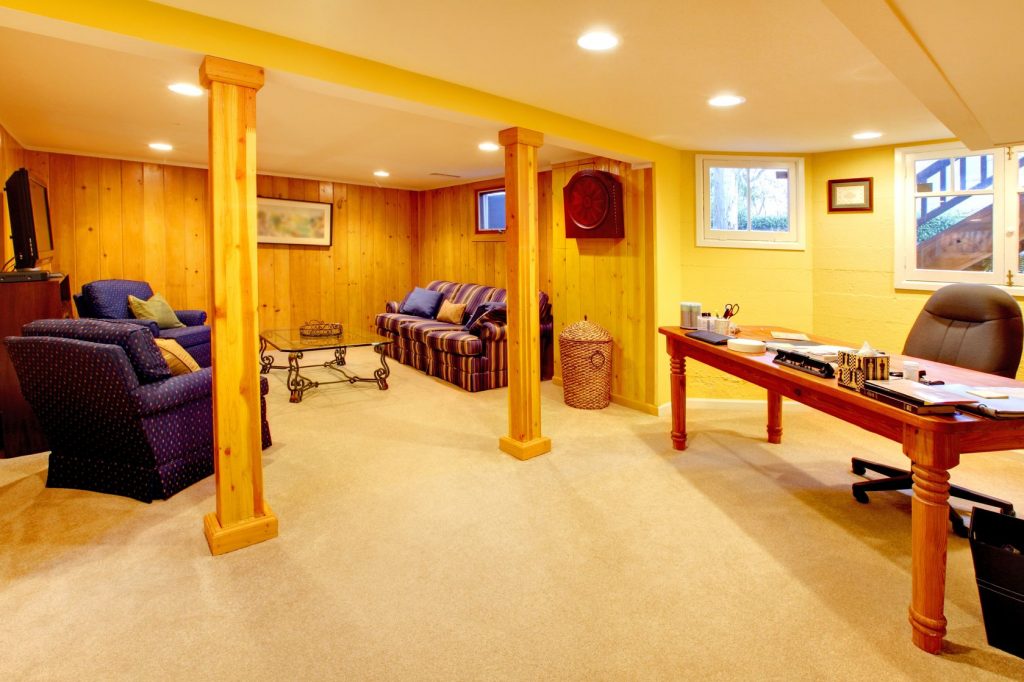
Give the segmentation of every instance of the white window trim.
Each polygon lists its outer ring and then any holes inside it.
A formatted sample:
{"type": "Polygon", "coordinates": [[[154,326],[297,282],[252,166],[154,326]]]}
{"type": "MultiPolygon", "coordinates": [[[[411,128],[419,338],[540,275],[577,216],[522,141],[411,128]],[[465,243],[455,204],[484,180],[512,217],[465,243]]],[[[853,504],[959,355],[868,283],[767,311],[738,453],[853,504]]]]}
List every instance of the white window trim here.
{"type": "Polygon", "coordinates": [[[806,250],[804,187],[804,159],[800,157],[711,155],[697,154],[695,158],[696,168],[696,243],[698,247],[738,248],[784,250],[806,250]],[[789,231],[769,233],[710,229],[710,199],[706,182],[710,166],[725,163],[733,167],[752,167],[785,169],[789,171],[790,188],[789,207],[791,222],[789,231]]]}
{"type": "Polygon", "coordinates": [[[972,151],[959,142],[896,148],[894,162],[894,287],[901,290],[934,291],[954,282],[977,282],[996,286],[1016,296],[1024,296],[1024,274],[1014,273],[1014,286],[1007,286],[1002,264],[1006,262],[1005,253],[1017,253],[1018,227],[1016,154],[1023,150],[1019,147],[1010,148],[1013,160],[1007,160],[1007,147],[972,151]],[[1001,264],[990,273],[984,273],[926,270],[916,268],[917,245],[915,208],[912,200],[908,201],[910,195],[908,162],[912,156],[944,152],[965,155],[992,153],[994,164],[1002,164],[1002,171],[993,179],[993,262],[1001,264]],[[944,272],[954,273],[956,277],[943,277],[944,272]]]}

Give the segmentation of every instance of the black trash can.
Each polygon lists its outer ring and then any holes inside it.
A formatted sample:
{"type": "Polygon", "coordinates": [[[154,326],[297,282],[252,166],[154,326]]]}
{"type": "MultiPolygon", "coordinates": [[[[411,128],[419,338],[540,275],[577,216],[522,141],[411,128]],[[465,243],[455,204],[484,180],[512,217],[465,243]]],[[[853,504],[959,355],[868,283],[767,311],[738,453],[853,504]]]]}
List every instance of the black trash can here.
{"type": "Polygon", "coordinates": [[[987,638],[990,645],[1024,659],[1024,520],[975,507],[972,514],[970,542],[987,638]]]}

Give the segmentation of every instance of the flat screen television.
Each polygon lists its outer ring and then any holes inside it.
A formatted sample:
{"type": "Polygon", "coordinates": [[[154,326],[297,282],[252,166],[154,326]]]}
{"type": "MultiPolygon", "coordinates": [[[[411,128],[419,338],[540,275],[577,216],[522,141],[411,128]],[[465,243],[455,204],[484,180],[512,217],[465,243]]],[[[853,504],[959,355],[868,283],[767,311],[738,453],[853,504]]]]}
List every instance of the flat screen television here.
{"type": "Polygon", "coordinates": [[[47,188],[37,179],[31,176],[27,169],[22,168],[15,171],[6,182],[4,189],[6,194],[14,253],[15,269],[22,270],[35,268],[39,262],[53,257],[54,247],[49,212],[47,188]]]}

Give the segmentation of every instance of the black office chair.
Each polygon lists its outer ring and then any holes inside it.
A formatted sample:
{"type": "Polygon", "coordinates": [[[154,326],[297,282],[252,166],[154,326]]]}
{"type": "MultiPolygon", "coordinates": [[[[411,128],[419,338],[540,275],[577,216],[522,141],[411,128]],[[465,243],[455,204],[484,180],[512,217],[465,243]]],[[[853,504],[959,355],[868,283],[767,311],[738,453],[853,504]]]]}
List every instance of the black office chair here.
{"type": "MultiPolygon", "coordinates": [[[[951,284],[937,291],[929,298],[908,335],[903,354],[1011,378],[1015,377],[1021,356],[1024,337],[1021,310],[1016,301],[1005,291],[984,284],[951,284]]],[[[868,503],[868,491],[902,490],[912,488],[912,477],[909,471],[852,457],[852,469],[855,474],[863,475],[867,469],[882,474],[885,478],[853,483],[853,494],[859,503],[868,503]]],[[[1011,503],[956,486],[950,485],[950,496],[998,508],[1002,513],[1014,516],[1015,512],[1011,503]]],[[[961,517],[951,506],[949,516],[956,534],[967,538],[967,530],[961,517]]]]}

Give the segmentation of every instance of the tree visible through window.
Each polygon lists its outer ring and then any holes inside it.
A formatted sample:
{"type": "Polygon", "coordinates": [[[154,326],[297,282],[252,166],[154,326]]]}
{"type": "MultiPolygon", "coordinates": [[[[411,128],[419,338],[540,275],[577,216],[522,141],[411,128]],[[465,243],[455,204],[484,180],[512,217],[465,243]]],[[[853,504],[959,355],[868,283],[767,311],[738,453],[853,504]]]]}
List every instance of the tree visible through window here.
{"type": "Polygon", "coordinates": [[[784,231],[789,229],[789,200],[788,171],[768,168],[741,168],[711,167],[710,172],[711,229],[716,230],[784,231]]]}
{"type": "Polygon", "coordinates": [[[751,248],[803,249],[802,191],[803,160],[798,158],[708,156],[699,155],[697,159],[698,219],[697,246],[717,246],[751,248]]]}

